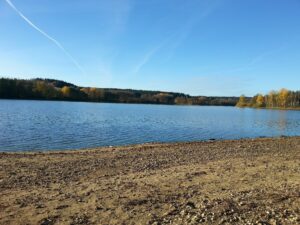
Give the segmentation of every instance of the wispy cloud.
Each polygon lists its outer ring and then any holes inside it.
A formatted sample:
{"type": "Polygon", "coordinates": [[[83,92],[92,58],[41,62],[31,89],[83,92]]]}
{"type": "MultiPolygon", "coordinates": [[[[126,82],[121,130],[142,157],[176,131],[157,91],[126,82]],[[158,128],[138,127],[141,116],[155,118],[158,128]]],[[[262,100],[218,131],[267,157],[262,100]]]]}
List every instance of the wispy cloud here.
{"type": "MultiPolygon", "coordinates": [[[[181,80],[178,80],[172,85],[176,91],[186,93],[197,96],[204,96],[202,95],[211,96],[224,96],[224,94],[230,96],[239,96],[241,93],[248,94],[248,90],[252,85],[254,83],[252,78],[242,76],[232,75],[225,76],[219,75],[198,75],[194,76],[190,76],[182,77],[181,80]]],[[[174,82],[173,80],[168,82],[174,82]]]]}
{"type": "Polygon", "coordinates": [[[145,54],[141,61],[134,67],[133,72],[135,74],[139,72],[144,65],[148,63],[149,60],[162,48],[166,45],[168,45],[168,49],[169,53],[167,57],[165,57],[166,61],[167,61],[173,56],[175,51],[190,34],[195,26],[203,19],[210,15],[212,13],[213,13],[216,8],[220,2],[220,0],[214,0],[216,1],[211,1],[210,5],[205,8],[200,14],[197,10],[196,14],[191,16],[182,27],[172,34],[167,38],[162,43],[155,47],[145,54]]]}
{"type": "Polygon", "coordinates": [[[123,31],[125,27],[126,27],[132,10],[133,10],[135,3],[133,0],[114,0],[113,2],[112,0],[110,7],[112,11],[111,14],[112,17],[111,20],[114,26],[115,26],[121,31],[123,31]]]}
{"type": "Polygon", "coordinates": [[[152,49],[148,52],[147,52],[139,63],[134,67],[133,72],[135,74],[136,74],[141,70],[144,65],[148,63],[148,62],[154,54],[160,50],[162,46],[162,45],[163,44],[159,45],[152,49]]]}
{"type": "MultiPolygon", "coordinates": [[[[240,75],[240,72],[246,71],[254,69],[256,65],[262,62],[273,55],[281,51],[287,47],[283,45],[278,48],[263,52],[250,59],[250,60],[243,65],[231,69],[210,73],[206,75],[194,76],[193,78],[186,80],[186,89],[192,90],[195,93],[204,93],[210,95],[222,95],[225,91],[229,95],[237,96],[242,93],[250,95],[254,94],[250,92],[251,86],[252,88],[255,82],[255,78],[240,75]]],[[[184,84],[184,82],[181,83],[184,84]]]]}
{"type": "Polygon", "coordinates": [[[187,39],[195,27],[196,26],[204,19],[211,15],[219,6],[221,2],[220,0],[213,0],[215,1],[210,1],[208,5],[203,8],[202,12],[197,10],[196,14],[190,16],[182,27],[179,27],[178,31],[174,33],[173,39],[174,40],[170,41],[170,45],[169,56],[166,58],[170,59],[174,54],[174,53],[179,46],[187,39]]]}
{"type": "Polygon", "coordinates": [[[53,43],[60,49],[62,50],[64,54],[68,57],[77,68],[78,69],[84,74],[86,74],[83,68],[82,67],[68,51],[63,47],[61,43],[49,35],[44,31],[37,26],[30,20],[19,10],[16,7],[10,0],[5,0],[8,5],[26,22],[34,29],[36,30],[53,43]]]}
{"type": "Polygon", "coordinates": [[[228,70],[224,70],[217,73],[227,73],[240,72],[253,69],[255,65],[256,65],[264,60],[270,56],[279,52],[286,48],[285,44],[284,46],[283,44],[282,46],[275,49],[263,52],[259,54],[250,60],[249,61],[249,62],[244,65],[234,68],[228,70]]]}

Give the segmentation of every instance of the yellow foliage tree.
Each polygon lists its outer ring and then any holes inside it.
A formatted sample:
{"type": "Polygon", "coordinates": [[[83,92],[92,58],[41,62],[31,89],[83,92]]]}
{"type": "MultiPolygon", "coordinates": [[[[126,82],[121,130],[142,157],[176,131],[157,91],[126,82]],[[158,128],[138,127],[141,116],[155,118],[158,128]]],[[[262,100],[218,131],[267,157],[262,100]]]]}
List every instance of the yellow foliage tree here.
{"type": "Polygon", "coordinates": [[[248,105],[246,99],[247,98],[243,95],[241,95],[238,102],[236,106],[239,107],[246,107],[248,105]]]}
{"type": "Polygon", "coordinates": [[[64,97],[70,97],[71,95],[71,88],[66,86],[64,86],[61,90],[62,93],[64,97]]]}
{"type": "Polygon", "coordinates": [[[283,89],[280,90],[278,95],[279,101],[280,106],[282,107],[286,107],[287,105],[288,98],[289,96],[289,92],[288,90],[283,88],[283,89]]]}
{"type": "Polygon", "coordinates": [[[265,99],[263,95],[259,94],[258,93],[256,100],[256,106],[259,107],[264,107],[265,105],[265,99]]]}
{"type": "Polygon", "coordinates": [[[267,101],[266,103],[268,107],[272,107],[271,108],[276,106],[277,104],[278,93],[275,91],[270,91],[268,95],[267,96],[267,101]]]}

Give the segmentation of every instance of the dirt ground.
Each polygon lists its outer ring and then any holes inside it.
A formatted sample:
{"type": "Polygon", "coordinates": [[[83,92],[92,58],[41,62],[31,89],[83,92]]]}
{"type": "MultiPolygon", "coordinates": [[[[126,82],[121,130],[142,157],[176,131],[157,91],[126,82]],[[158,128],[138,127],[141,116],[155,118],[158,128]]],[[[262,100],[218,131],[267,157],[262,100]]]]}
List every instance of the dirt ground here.
{"type": "Polygon", "coordinates": [[[70,151],[30,153],[0,153],[0,224],[39,224],[43,225],[60,224],[219,224],[300,224],[300,137],[267,138],[243,140],[198,142],[171,144],[150,144],[122,147],[105,148],[70,151]]]}

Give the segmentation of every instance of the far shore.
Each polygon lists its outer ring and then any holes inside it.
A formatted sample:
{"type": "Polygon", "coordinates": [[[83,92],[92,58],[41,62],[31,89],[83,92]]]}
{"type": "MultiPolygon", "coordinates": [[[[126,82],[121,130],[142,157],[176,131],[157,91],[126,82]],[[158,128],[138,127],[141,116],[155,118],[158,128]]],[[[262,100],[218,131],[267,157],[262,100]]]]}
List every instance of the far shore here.
{"type": "Polygon", "coordinates": [[[37,224],[42,225],[65,224],[225,224],[300,224],[300,137],[282,137],[278,138],[265,138],[234,140],[163,144],[148,144],[118,147],[105,147],[93,149],[60,151],[32,152],[0,153],[0,224],[37,224]]]}
{"type": "Polygon", "coordinates": [[[254,109],[258,109],[273,110],[283,110],[281,111],[288,110],[293,110],[298,111],[300,110],[299,106],[298,108],[293,108],[287,107],[289,108],[279,107],[257,107],[245,106],[243,107],[239,106],[235,106],[238,108],[245,108],[254,109]]]}
{"type": "Polygon", "coordinates": [[[88,103],[117,104],[139,105],[150,105],[171,106],[194,106],[192,107],[202,106],[209,107],[207,106],[218,107],[234,107],[242,109],[255,109],[270,110],[291,111],[300,111],[300,108],[293,108],[287,107],[289,108],[279,107],[259,107],[243,106],[227,105],[223,105],[199,104],[175,104],[157,103],[137,102],[122,102],[104,101],[98,102],[100,101],[86,101],[74,100],[70,100],[62,99],[64,100],[54,99],[26,99],[10,98],[12,99],[6,98],[0,98],[0,100],[24,101],[32,101],[53,102],[61,102],[88,103]]]}
{"type": "Polygon", "coordinates": [[[11,98],[0,98],[0,100],[4,100],[21,101],[33,101],[52,102],[70,102],[77,103],[75,102],[82,103],[97,103],[102,104],[100,103],[107,104],[118,104],[137,105],[153,105],[172,106],[195,106],[193,107],[202,106],[223,107],[235,107],[235,105],[223,105],[203,104],[185,104],[165,103],[160,103],[140,102],[127,102],[107,101],[82,101],[78,100],[56,99],[33,99],[27,98],[29,99],[11,98]]]}

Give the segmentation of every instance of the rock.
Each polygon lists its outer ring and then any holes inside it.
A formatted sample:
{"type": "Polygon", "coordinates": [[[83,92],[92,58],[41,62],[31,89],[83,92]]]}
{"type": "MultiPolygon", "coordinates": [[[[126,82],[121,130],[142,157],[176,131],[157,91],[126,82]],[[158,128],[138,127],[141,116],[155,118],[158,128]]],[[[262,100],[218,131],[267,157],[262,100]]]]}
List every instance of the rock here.
{"type": "Polygon", "coordinates": [[[56,221],[56,218],[58,217],[49,217],[45,218],[40,221],[40,225],[54,225],[56,221]]]}
{"type": "Polygon", "coordinates": [[[277,225],[277,221],[274,219],[270,219],[269,221],[270,225],[277,225]]]}
{"type": "Polygon", "coordinates": [[[192,209],[195,209],[196,207],[194,203],[189,201],[189,202],[186,203],[186,206],[192,209]]]}

